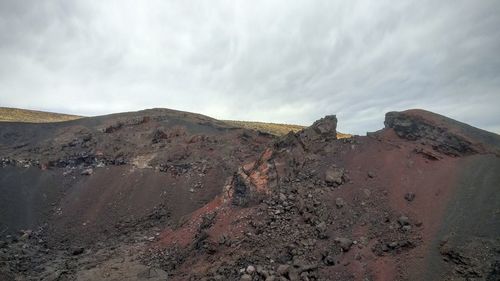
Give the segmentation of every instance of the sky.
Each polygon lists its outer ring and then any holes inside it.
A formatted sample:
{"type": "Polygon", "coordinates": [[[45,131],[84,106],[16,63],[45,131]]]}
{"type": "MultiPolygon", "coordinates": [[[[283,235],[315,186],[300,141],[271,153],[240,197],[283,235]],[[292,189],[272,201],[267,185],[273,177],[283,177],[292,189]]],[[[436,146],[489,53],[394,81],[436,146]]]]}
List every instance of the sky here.
{"type": "Polygon", "coordinates": [[[159,1],[17,0],[0,0],[0,106],[27,108],[89,116],[159,107],[202,113],[216,118],[290,123],[308,125],[327,114],[337,114],[339,131],[360,134],[381,129],[385,112],[417,108],[429,110],[490,131],[500,133],[500,0],[485,0],[397,1],[391,0],[327,1],[297,0],[159,1]]]}

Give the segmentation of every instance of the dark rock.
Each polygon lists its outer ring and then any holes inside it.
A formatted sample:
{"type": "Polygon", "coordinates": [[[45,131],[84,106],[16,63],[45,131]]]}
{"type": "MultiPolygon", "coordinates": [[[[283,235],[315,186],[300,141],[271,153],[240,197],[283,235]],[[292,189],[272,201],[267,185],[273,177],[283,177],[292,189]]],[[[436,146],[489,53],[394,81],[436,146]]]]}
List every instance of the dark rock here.
{"type": "Polygon", "coordinates": [[[78,248],[74,248],[71,252],[72,255],[79,255],[83,253],[84,252],[84,248],[82,247],[76,247],[78,248]]]}
{"type": "Polygon", "coordinates": [[[469,126],[439,115],[423,111],[408,111],[404,112],[390,112],[386,114],[384,123],[387,128],[392,128],[399,137],[411,140],[419,140],[426,144],[430,145],[435,150],[448,155],[457,156],[470,154],[478,152],[478,149],[461,133],[458,131],[464,131],[479,130],[469,126]],[[456,130],[449,130],[454,127],[461,128],[456,130]],[[442,121],[435,121],[438,119],[442,121]]]}
{"type": "Polygon", "coordinates": [[[211,227],[212,226],[217,215],[217,213],[215,212],[206,214],[202,217],[202,221],[199,227],[200,230],[206,229],[211,227]]]}
{"type": "Polygon", "coordinates": [[[122,157],[117,157],[117,158],[113,160],[114,165],[118,165],[117,166],[121,165],[125,165],[127,163],[125,159],[122,157]]]}
{"type": "Polygon", "coordinates": [[[389,247],[388,246],[384,244],[384,246],[383,244],[381,248],[383,252],[388,252],[389,251],[389,247]]]}
{"type": "Polygon", "coordinates": [[[335,259],[333,255],[328,253],[324,256],[323,257],[323,263],[328,266],[332,266],[335,265],[335,259]]]}
{"type": "Polygon", "coordinates": [[[337,119],[335,115],[329,115],[320,119],[315,122],[310,126],[306,128],[294,135],[299,139],[293,142],[298,141],[299,145],[307,145],[315,141],[319,141],[323,142],[337,139],[337,134],[336,129],[337,123],[337,119]]]}
{"type": "Polygon", "coordinates": [[[232,202],[234,205],[241,206],[247,206],[249,202],[250,192],[250,188],[246,182],[242,175],[236,174],[233,177],[233,183],[232,181],[234,191],[233,196],[232,202]]]}
{"type": "Polygon", "coordinates": [[[407,193],[406,193],[404,197],[408,202],[412,202],[415,198],[415,194],[411,192],[407,193]]]}
{"type": "Polygon", "coordinates": [[[500,260],[496,260],[492,265],[486,279],[487,281],[500,280],[500,260]]]}
{"type": "Polygon", "coordinates": [[[335,115],[328,115],[314,122],[312,126],[309,127],[317,133],[323,136],[327,135],[334,136],[336,139],[336,133],[337,119],[335,115]]]}
{"type": "Polygon", "coordinates": [[[161,128],[157,128],[154,132],[152,136],[152,142],[153,144],[161,142],[163,140],[169,139],[168,138],[168,134],[164,132],[165,131],[161,128]]]}

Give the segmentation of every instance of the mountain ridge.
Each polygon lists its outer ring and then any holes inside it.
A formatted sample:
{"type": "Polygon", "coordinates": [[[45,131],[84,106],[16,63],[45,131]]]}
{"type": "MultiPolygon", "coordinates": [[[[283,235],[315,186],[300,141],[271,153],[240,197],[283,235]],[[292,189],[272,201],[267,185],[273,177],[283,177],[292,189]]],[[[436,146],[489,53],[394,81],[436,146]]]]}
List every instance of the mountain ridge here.
{"type": "MultiPolygon", "coordinates": [[[[0,122],[17,122],[38,123],[61,122],[75,120],[87,117],[85,116],[57,113],[45,111],[41,111],[16,108],[0,107],[0,122]]],[[[255,121],[231,120],[219,120],[235,127],[250,129],[278,136],[284,135],[291,131],[296,132],[306,127],[302,125],[255,121]]],[[[347,134],[339,133],[342,138],[350,137],[353,135],[347,134]]],[[[123,113],[114,113],[118,115],[123,113]]],[[[106,116],[111,114],[101,115],[106,116]]],[[[154,108],[149,110],[154,110],[154,108]]]]}
{"type": "Polygon", "coordinates": [[[383,128],[367,135],[341,139],[336,131],[337,117],[329,115],[298,131],[281,136],[236,127],[204,115],[159,108],[51,123],[0,122],[0,280],[166,280],[267,280],[463,280],[467,278],[498,279],[500,221],[498,211],[500,175],[499,136],[429,111],[413,110],[387,113],[383,128]]]}

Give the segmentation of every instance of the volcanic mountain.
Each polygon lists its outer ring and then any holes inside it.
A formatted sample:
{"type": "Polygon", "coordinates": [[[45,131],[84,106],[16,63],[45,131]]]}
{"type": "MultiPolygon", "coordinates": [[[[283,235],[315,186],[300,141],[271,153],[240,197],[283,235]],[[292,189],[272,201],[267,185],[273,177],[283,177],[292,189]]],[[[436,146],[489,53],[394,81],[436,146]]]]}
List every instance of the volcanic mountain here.
{"type": "Polygon", "coordinates": [[[383,129],[366,135],[339,139],[336,132],[337,120],[333,114],[320,119],[310,126],[280,137],[197,114],[164,109],[150,110],[84,118],[54,123],[0,122],[0,280],[358,280],[500,280],[500,196],[500,136],[424,110],[413,110],[387,113],[383,129]]]}

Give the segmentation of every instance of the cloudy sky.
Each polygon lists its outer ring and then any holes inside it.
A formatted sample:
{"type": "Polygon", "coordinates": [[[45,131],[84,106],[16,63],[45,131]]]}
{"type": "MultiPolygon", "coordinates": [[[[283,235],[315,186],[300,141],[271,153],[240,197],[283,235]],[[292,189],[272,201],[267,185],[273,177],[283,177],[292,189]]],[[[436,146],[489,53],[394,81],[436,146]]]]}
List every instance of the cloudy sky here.
{"type": "Polygon", "coordinates": [[[327,114],[337,114],[341,131],[361,134],[381,128],[385,111],[422,107],[500,134],[500,0],[386,1],[311,1],[307,0],[259,1],[164,1],[79,1],[0,0],[0,106],[18,107],[86,115],[94,115],[156,107],[164,107],[202,113],[218,118],[295,123],[306,125],[327,114]]]}

